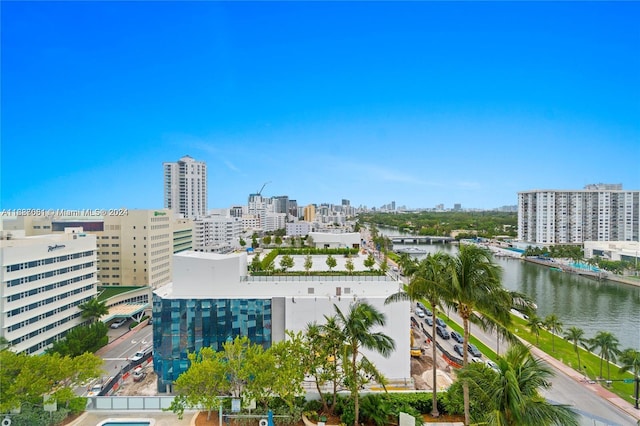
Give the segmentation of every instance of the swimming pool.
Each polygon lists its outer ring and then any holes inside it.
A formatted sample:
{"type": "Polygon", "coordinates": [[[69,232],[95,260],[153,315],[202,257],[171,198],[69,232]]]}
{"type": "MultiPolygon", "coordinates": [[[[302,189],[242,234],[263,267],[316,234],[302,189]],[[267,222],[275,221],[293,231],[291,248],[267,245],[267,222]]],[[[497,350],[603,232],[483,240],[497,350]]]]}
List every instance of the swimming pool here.
{"type": "Polygon", "coordinates": [[[97,426],[155,426],[155,419],[139,418],[110,418],[99,423],[97,426]]]}
{"type": "Polygon", "coordinates": [[[576,262],[574,262],[569,265],[571,266],[578,269],[595,272],[599,272],[600,271],[598,267],[592,265],[576,262]]]}

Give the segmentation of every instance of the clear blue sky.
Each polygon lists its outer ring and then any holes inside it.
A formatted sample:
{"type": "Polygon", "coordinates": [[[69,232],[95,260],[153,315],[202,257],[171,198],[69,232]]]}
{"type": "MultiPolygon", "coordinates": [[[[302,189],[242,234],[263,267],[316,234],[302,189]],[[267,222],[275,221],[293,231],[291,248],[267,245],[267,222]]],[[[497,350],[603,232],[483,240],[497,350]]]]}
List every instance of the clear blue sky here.
{"type": "Polygon", "coordinates": [[[411,208],[459,203],[468,208],[493,208],[517,203],[517,191],[536,189],[581,189],[589,183],[622,183],[625,189],[640,190],[640,2],[147,2],[66,2],[1,2],[2,92],[1,208],[157,208],[163,205],[162,161],[175,161],[185,154],[208,163],[209,208],[241,203],[268,181],[262,195],[287,195],[302,204],[351,200],[351,205],[379,206],[392,201],[411,208]]]}

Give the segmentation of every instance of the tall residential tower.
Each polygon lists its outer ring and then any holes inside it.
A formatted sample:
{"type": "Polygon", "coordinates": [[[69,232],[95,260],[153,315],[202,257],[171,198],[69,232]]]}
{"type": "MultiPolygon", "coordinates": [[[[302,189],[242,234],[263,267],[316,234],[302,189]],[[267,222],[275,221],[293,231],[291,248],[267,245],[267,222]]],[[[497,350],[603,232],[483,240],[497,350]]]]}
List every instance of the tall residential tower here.
{"type": "Polygon", "coordinates": [[[205,216],[207,212],[207,170],[206,163],[197,161],[189,156],[184,156],[177,162],[167,162],[163,163],[164,171],[164,207],[170,209],[176,214],[182,214],[185,218],[194,219],[205,216]]]}

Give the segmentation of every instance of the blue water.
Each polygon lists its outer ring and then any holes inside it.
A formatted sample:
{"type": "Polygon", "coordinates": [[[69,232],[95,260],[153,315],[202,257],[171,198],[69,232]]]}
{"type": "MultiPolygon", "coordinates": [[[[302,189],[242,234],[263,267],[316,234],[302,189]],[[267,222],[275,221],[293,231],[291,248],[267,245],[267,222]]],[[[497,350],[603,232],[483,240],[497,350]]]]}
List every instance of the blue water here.
{"type": "Polygon", "coordinates": [[[570,264],[570,266],[574,267],[575,268],[594,272],[598,272],[600,271],[598,267],[582,263],[576,262],[570,264]]]}

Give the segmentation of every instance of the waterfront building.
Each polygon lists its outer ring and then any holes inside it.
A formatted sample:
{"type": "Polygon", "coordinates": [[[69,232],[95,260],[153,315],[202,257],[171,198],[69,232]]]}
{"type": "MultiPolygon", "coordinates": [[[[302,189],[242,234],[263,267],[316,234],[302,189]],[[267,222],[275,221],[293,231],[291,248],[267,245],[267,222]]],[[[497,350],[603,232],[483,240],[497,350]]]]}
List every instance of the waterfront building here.
{"type": "Polygon", "coordinates": [[[7,340],[12,351],[19,353],[38,354],[66,335],[68,331],[84,322],[78,306],[97,296],[97,273],[96,236],[72,229],[67,233],[25,237],[23,233],[3,231],[0,237],[0,336],[7,340]]]}
{"type": "Polygon", "coordinates": [[[197,161],[188,155],[181,158],[176,162],[167,162],[163,163],[164,173],[164,206],[169,209],[175,214],[181,214],[183,217],[193,219],[205,216],[207,211],[207,167],[205,162],[197,161]]]}
{"type": "Polygon", "coordinates": [[[586,186],[583,190],[533,190],[518,192],[518,237],[519,241],[546,244],[580,244],[586,241],[639,241],[640,231],[640,191],[625,191],[620,184],[599,184],[586,186]]]}
{"type": "Polygon", "coordinates": [[[609,241],[605,242],[593,241],[584,241],[584,255],[585,259],[590,259],[597,256],[605,260],[616,261],[624,261],[629,262],[632,264],[638,265],[640,260],[640,242],[636,241],[609,241]]]}
{"type": "Polygon", "coordinates": [[[390,295],[398,291],[398,283],[387,276],[343,276],[327,277],[319,282],[316,277],[290,276],[285,280],[276,276],[248,276],[248,255],[244,252],[225,255],[195,252],[182,252],[174,256],[174,282],[153,291],[153,311],[154,369],[158,377],[158,392],[170,391],[174,380],[189,367],[187,354],[209,346],[219,351],[225,342],[238,336],[247,336],[253,342],[267,348],[273,343],[286,339],[285,331],[302,332],[309,322],[325,323],[325,316],[333,316],[335,303],[345,314],[353,301],[364,300],[386,314],[386,326],[380,330],[395,339],[396,349],[388,359],[376,353],[366,353],[369,358],[391,383],[413,385],[410,376],[409,337],[410,319],[409,301],[385,305],[384,301],[390,295]]]}

